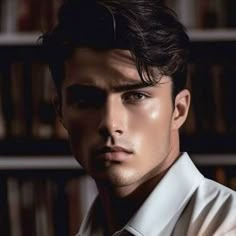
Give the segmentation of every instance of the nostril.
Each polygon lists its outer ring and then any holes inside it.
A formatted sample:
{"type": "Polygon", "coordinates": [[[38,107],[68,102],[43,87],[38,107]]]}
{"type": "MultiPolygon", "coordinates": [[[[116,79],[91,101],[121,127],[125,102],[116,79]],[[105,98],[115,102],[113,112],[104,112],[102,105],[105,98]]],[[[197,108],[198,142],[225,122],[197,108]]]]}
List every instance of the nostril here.
{"type": "Polygon", "coordinates": [[[110,137],[119,136],[123,134],[123,131],[122,130],[115,127],[109,129],[109,128],[104,126],[100,128],[99,129],[99,134],[105,139],[109,138],[110,137]]]}
{"type": "Polygon", "coordinates": [[[110,136],[109,131],[106,127],[102,127],[100,128],[99,129],[99,133],[102,137],[106,139],[107,138],[110,136]]]}

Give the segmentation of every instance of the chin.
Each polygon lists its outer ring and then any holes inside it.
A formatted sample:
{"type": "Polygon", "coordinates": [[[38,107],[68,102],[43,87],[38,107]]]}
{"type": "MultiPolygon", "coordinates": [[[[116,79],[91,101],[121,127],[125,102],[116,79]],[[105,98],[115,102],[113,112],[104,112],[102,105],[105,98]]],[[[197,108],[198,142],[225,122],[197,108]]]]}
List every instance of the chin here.
{"type": "Polygon", "coordinates": [[[123,187],[131,185],[135,182],[136,178],[134,177],[136,176],[134,172],[130,170],[122,168],[116,167],[112,167],[110,166],[105,170],[99,173],[93,173],[92,176],[94,180],[98,183],[100,182],[103,183],[107,184],[111,186],[118,187],[123,187]]]}

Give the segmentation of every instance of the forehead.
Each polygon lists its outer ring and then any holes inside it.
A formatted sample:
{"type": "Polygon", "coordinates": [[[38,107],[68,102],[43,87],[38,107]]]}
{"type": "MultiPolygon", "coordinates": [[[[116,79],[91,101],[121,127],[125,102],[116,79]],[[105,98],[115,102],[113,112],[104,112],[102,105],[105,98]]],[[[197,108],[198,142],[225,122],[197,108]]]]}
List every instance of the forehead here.
{"type": "Polygon", "coordinates": [[[89,48],[78,48],[71,57],[65,63],[65,73],[66,83],[72,82],[76,80],[79,82],[94,82],[96,83],[102,79],[109,81],[114,81],[118,82],[122,80],[140,80],[140,79],[133,56],[131,55],[130,51],[117,49],[103,51],[89,48]]]}

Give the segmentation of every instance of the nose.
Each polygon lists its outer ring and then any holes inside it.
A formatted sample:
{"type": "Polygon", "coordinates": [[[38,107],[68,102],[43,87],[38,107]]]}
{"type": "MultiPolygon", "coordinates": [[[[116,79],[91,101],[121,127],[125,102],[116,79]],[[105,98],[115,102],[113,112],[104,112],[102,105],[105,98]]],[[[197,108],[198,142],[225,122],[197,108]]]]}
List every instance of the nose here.
{"type": "Polygon", "coordinates": [[[117,137],[122,135],[126,132],[127,124],[127,112],[123,103],[121,99],[118,95],[114,94],[115,95],[110,95],[108,96],[103,108],[101,109],[101,113],[100,115],[101,117],[98,129],[101,136],[106,139],[106,138],[111,137],[117,137]]]}

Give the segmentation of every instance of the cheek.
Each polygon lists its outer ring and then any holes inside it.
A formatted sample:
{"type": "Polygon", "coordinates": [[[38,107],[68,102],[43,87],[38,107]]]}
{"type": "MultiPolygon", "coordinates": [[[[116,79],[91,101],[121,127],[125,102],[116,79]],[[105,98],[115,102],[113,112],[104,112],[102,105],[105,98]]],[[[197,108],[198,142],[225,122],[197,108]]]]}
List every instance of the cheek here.
{"type": "Polygon", "coordinates": [[[96,141],[96,136],[94,132],[96,130],[95,127],[96,118],[90,118],[93,116],[82,114],[84,115],[74,115],[70,114],[69,116],[67,113],[66,119],[66,123],[67,129],[69,136],[70,145],[73,153],[78,162],[84,167],[88,166],[87,160],[88,162],[88,157],[87,159],[89,147],[96,141]]]}
{"type": "Polygon", "coordinates": [[[136,145],[141,147],[147,150],[155,149],[159,149],[161,145],[163,145],[165,141],[169,138],[172,116],[172,109],[171,105],[162,102],[156,99],[155,103],[149,103],[144,106],[143,109],[138,110],[133,117],[131,124],[130,122],[132,128],[136,143],[136,145]]]}
{"type": "Polygon", "coordinates": [[[154,106],[149,106],[147,109],[146,113],[149,121],[151,122],[149,123],[154,123],[158,122],[159,119],[160,121],[161,116],[160,118],[161,114],[160,109],[160,104],[155,105],[157,106],[152,105],[154,106]]]}
{"type": "Polygon", "coordinates": [[[159,123],[167,123],[171,120],[172,116],[172,104],[168,102],[170,100],[165,101],[157,99],[156,99],[155,103],[151,103],[147,105],[146,109],[146,113],[149,118],[150,122],[159,123]]]}
{"type": "Polygon", "coordinates": [[[81,141],[91,135],[91,132],[95,130],[96,122],[95,116],[85,112],[84,113],[80,113],[75,111],[72,110],[74,109],[67,109],[64,114],[63,116],[64,118],[64,122],[69,135],[73,141],[73,139],[76,139],[77,141],[81,140],[81,141]]]}
{"type": "Polygon", "coordinates": [[[172,118],[172,106],[166,102],[161,101],[157,99],[151,101],[144,105],[141,109],[137,109],[133,114],[133,116],[131,124],[132,126],[132,124],[136,126],[142,127],[144,130],[150,128],[151,130],[154,128],[153,132],[156,129],[164,129],[163,125],[164,126],[165,126],[169,124],[172,118]]]}

